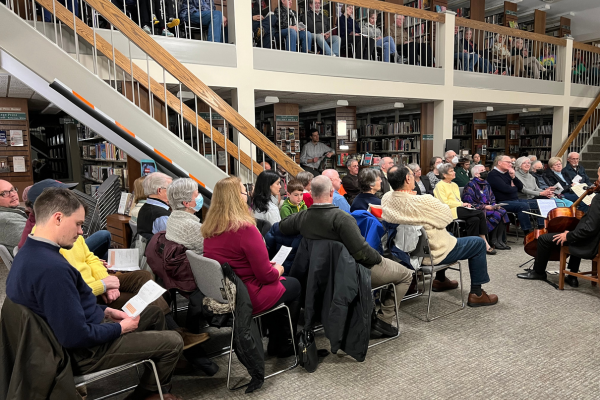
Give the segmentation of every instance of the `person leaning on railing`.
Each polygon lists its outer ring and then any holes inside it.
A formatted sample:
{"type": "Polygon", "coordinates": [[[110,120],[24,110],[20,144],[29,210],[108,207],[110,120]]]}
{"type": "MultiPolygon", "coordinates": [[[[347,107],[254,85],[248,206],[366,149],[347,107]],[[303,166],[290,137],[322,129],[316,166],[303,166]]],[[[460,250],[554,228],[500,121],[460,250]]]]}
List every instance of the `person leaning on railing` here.
{"type": "Polygon", "coordinates": [[[287,51],[297,52],[296,44],[299,37],[300,43],[300,51],[304,53],[310,52],[312,48],[312,34],[306,30],[298,26],[298,17],[295,11],[291,9],[292,5],[292,0],[280,0],[280,6],[275,9],[274,13],[276,17],[274,24],[275,26],[273,30],[276,39],[280,38],[277,32],[281,35],[281,40],[286,39],[287,51]]]}
{"type": "Polygon", "coordinates": [[[305,14],[304,21],[308,31],[312,34],[317,46],[322,50],[324,54],[330,56],[332,53],[339,58],[340,52],[340,37],[331,33],[330,18],[324,15],[323,11],[321,8],[321,0],[309,0],[310,10],[305,14]]]}
{"type": "Polygon", "coordinates": [[[338,24],[339,32],[341,39],[341,55],[356,58],[360,58],[365,60],[372,59],[371,55],[375,52],[376,45],[374,40],[362,35],[361,32],[360,24],[353,19],[354,11],[354,6],[350,5],[342,5],[342,14],[339,18],[338,24]]]}
{"type": "Polygon", "coordinates": [[[532,74],[534,79],[539,79],[541,75],[541,72],[545,72],[546,70],[537,58],[530,56],[528,47],[524,47],[524,42],[522,38],[516,38],[515,45],[512,50],[512,54],[513,56],[517,55],[522,56],[524,61],[524,65],[531,68],[532,74]]]}
{"type": "MultiPolygon", "coordinates": [[[[509,65],[512,65],[514,68],[513,75],[519,77],[524,76],[524,61],[522,56],[517,54],[512,54],[508,47],[507,42],[506,36],[502,34],[496,35],[496,40],[492,48],[493,56],[498,62],[505,62],[509,65]]],[[[504,70],[501,75],[505,75],[508,73],[504,70]]]]}
{"type": "Polygon", "coordinates": [[[401,15],[395,15],[395,25],[391,27],[387,33],[394,38],[397,51],[396,62],[401,63],[405,62],[402,58],[407,57],[408,63],[410,65],[417,65],[417,57],[418,59],[418,65],[431,67],[433,64],[433,54],[431,46],[425,42],[426,38],[424,36],[417,38],[413,35],[409,35],[408,22],[405,16],[401,15]]]}
{"type": "MultiPolygon", "coordinates": [[[[182,0],[180,4],[180,18],[184,21],[188,22],[188,17],[192,24],[199,25],[202,29],[205,25],[208,29],[208,33],[207,40],[213,42],[223,42],[223,27],[227,26],[227,18],[221,13],[223,12],[217,10],[213,0],[182,0]]],[[[225,40],[227,43],[227,31],[225,28],[225,40]]]]}
{"type": "Polygon", "coordinates": [[[374,39],[377,47],[381,47],[383,52],[383,62],[389,62],[391,55],[396,53],[396,46],[394,40],[391,36],[387,36],[383,37],[382,30],[377,27],[377,10],[370,9],[369,12],[367,21],[363,21],[361,29],[363,34],[366,34],[370,39],[374,39]]]}

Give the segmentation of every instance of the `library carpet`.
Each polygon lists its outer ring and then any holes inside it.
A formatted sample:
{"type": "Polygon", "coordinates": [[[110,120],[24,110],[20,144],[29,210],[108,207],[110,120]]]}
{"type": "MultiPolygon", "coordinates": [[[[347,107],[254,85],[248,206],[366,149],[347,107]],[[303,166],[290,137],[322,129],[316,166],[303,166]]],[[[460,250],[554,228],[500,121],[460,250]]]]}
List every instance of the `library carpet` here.
{"type": "MultiPolygon", "coordinates": [[[[483,287],[500,296],[499,304],[493,307],[469,308],[429,323],[417,319],[410,314],[424,315],[426,297],[403,302],[401,306],[401,337],[369,350],[366,360],[362,364],[342,354],[327,356],[314,374],[309,374],[300,367],[267,380],[261,390],[247,396],[242,390],[231,392],[226,389],[227,356],[215,358],[221,370],[211,378],[201,374],[174,377],[174,392],[186,399],[306,399],[371,399],[376,398],[401,399],[590,399],[598,397],[600,352],[596,345],[600,326],[599,309],[600,289],[583,280],[577,289],[568,287],[561,293],[544,282],[517,280],[518,265],[530,258],[523,252],[522,245],[512,245],[513,249],[488,258],[491,282],[483,287]]],[[[107,392],[108,387],[127,387],[136,383],[136,375],[132,374],[91,384],[88,388],[88,399],[96,398],[107,392]]],[[[229,330],[211,330],[211,340],[206,343],[208,352],[228,343],[229,330]]],[[[457,300],[459,295],[457,291],[433,294],[434,312],[442,311],[449,303],[440,300],[457,300]]],[[[231,375],[234,382],[247,379],[247,374],[235,357],[231,375]]],[[[0,264],[0,303],[4,299],[7,270],[0,264]]],[[[291,361],[267,358],[267,373],[291,361]]],[[[321,331],[316,337],[320,348],[329,348],[321,331]]],[[[466,261],[463,265],[465,288],[470,283],[466,261]]],[[[590,261],[583,261],[582,270],[590,268],[590,261]]],[[[558,263],[550,263],[549,270],[558,270],[558,263]]],[[[557,282],[558,277],[552,274],[549,279],[557,282]]],[[[453,280],[458,276],[448,273],[453,280]]]]}

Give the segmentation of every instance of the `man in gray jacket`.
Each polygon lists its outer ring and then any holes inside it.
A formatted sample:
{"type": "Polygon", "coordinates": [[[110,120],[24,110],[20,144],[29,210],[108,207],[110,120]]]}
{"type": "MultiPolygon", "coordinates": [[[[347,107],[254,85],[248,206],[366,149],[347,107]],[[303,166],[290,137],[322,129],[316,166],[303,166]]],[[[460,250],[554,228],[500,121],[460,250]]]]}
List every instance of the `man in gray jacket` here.
{"type": "Polygon", "coordinates": [[[27,216],[24,209],[19,206],[19,197],[16,189],[12,184],[5,180],[0,180],[0,228],[0,245],[4,245],[12,255],[14,247],[18,245],[27,220],[27,216]]]}

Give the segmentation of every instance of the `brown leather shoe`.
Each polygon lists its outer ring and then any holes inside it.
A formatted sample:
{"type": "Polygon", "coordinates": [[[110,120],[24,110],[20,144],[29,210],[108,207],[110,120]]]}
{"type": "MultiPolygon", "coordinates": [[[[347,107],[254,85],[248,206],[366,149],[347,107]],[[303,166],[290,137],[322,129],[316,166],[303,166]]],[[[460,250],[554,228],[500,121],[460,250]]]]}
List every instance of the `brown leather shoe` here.
{"type": "Polygon", "coordinates": [[[482,290],[482,295],[478,296],[473,293],[469,293],[467,305],[471,307],[489,306],[494,305],[498,302],[498,296],[494,294],[488,294],[482,290]]]}
{"type": "Polygon", "coordinates": [[[446,276],[445,281],[442,282],[434,279],[432,288],[434,292],[438,292],[455,289],[458,287],[458,282],[453,280],[449,280],[446,276]]]}
{"type": "Polygon", "coordinates": [[[194,334],[188,331],[184,328],[180,328],[176,330],[181,336],[183,340],[184,344],[183,350],[185,350],[196,345],[204,342],[210,339],[209,333],[194,334]]]}
{"type": "MultiPolygon", "coordinates": [[[[183,400],[183,398],[173,394],[167,393],[165,394],[164,392],[163,396],[165,400],[183,400]]],[[[160,400],[160,398],[159,394],[154,394],[144,399],[147,400],[160,400]]]]}

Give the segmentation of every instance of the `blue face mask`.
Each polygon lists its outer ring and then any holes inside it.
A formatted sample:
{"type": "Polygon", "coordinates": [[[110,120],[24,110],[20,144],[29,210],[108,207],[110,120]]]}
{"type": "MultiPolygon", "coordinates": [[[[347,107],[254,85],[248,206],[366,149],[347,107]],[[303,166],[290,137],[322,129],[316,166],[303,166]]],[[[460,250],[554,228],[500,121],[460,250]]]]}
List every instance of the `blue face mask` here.
{"type": "Polygon", "coordinates": [[[193,207],[194,211],[196,212],[200,211],[203,205],[203,196],[200,194],[199,193],[196,199],[195,198],[196,205],[197,206],[193,207]]]}

